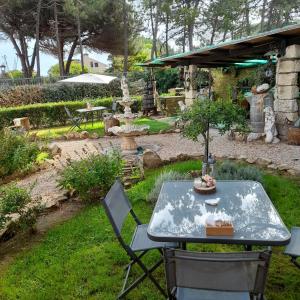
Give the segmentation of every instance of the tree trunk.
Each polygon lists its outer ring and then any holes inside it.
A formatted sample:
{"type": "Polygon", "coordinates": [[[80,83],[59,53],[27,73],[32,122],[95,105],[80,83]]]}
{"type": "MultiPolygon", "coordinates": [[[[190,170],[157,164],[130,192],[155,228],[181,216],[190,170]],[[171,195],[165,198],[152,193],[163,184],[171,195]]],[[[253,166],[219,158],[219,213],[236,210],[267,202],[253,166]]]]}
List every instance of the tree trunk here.
{"type": "Polygon", "coordinates": [[[127,77],[128,67],[128,22],[127,13],[126,0],[123,0],[123,14],[124,32],[124,59],[123,72],[123,76],[126,77],[127,77]]]}
{"type": "Polygon", "coordinates": [[[245,16],[246,33],[248,37],[251,33],[251,30],[249,16],[250,11],[249,4],[248,0],[245,0],[245,16]]]}
{"type": "Polygon", "coordinates": [[[75,40],[74,40],[70,49],[70,50],[67,60],[65,68],[65,75],[69,75],[73,56],[77,46],[78,37],[75,37],[75,40]]]}
{"type": "Polygon", "coordinates": [[[264,30],[264,26],[265,16],[266,8],[267,0],[263,0],[263,4],[261,14],[260,30],[262,33],[264,30]]]}
{"type": "Polygon", "coordinates": [[[42,0],[38,0],[37,8],[36,21],[36,43],[35,47],[36,53],[37,73],[37,77],[40,78],[41,75],[40,70],[40,49],[39,45],[40,35],[40,16],[42,0]]]}
{"type": "MultiPolygon", "coordinates": [[[[84,63],[83,48],[81,36],[81,27],[80,14],[79,5],[79,1],[77,1],[77,27],[78,35],[79,45],[81,61],[81,72],[83,75],[84,71],[84,63]]],[[[74,50],[75,52],[75,49],[74,50]]]]}
{"type": "Polygon", "coordinates": [[[160,0],[158,0],[156,4],[156,7],[154,11],[154,6],[152,1],[150,1],[150,15],[152,34],[152,41],[151,56],[151,60],[152,60],[158,56],[157,51],[157,38],[158,28],[159,16],[160,4],[160,0]],[[155,14],[154,12],[155,10],[155,14]]]}
{"type": "Polygon", "coordinates": [[[57,9],[57,0],[54,0],[54,11],[55,27],[55,31],[56,39],[58,50],[58,58],[59,62],[60,76],[64,76],[64,68],[63,55],[62,46],[60,41],[59,32],[58,22],[57,9]]]}
{"type": "Polygon", "coordinates": [[[188,27],[188,36],[189,46],[189,50],[192,51],[193,49],[193,39],[194,27],[194,23],[189,23],[187,27],[188,27]]]}
{"type": "Polygon", "coordinates": [[[166,13],[166,23],[165,36],[165,40],[166,54],[168,57],[169,53],[169,48],[168,44],[169,38],[169,15],[167,11],[166,13]]]}
{"type": "Polygon", "coordinates": [[[26,78],[28,78],[27,70],[26,61],[24,57],[24,55],[21,50],[14,37],[13,38],[13,34],[9,34],[10,41],[11,41],[16,51],[21,63],[23,75],[26,78]]]}
{"type": "Polygon", "coordinates": [[[274,4],[274,1],[272,0],[269,7],[268,17],[267,30],[271,30],[272,24],[274,4]]]}

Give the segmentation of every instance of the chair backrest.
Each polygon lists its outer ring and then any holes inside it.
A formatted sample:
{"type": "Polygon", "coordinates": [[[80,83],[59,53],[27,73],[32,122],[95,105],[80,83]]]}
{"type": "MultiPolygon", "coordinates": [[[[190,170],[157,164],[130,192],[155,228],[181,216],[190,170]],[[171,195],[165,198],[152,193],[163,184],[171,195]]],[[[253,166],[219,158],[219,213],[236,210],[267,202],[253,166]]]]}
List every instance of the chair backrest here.
{"type": "Polygon", "coordinates": [[[65,106],[64,107],[64,108],[69,118],[72,118],[72,115],[69,109],[65,106]]]}
{"type": "Polygon", "coordinates": [[[167,283],[168,290],[170,294],[178,287],[237,292],[250,292],[258,295],[264,293],[265,286],[271,252],[270,251],[256,252],[220,253],[204,253],[170,249],[165,251],[165,260],[167,283]]]}
{"type": "Polygon", "coordinates": [[[115,232],[118,237],[120,237],[123,224],[125,220],[128,215],[132,210],[131,205],[125,193],[122,183],[117,179],[107,194],[105,198],[102,203],[103,203],[106,212],[115,232]]]}
{"type": "Polygon", "coordinates": [[[112,105],[112,109],[111,107],[112,112],[116,112],[117,110],[117,101],[115,100],[113,100],[112,105]]]}

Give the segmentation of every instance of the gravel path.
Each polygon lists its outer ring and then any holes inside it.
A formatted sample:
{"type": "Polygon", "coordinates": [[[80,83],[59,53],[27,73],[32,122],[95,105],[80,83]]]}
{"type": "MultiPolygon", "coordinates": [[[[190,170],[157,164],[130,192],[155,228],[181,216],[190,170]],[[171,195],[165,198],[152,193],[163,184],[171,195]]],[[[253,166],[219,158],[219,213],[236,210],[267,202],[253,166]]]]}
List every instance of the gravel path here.
{"type": "MultiPolygon", "coordinates": [[[[235,141],[229,141],[226,135],[220,136],[216,131],[212,130],[210,135],[214,138],[210,144],[210,151],[218,157],[236,157],[234,158],[244,157],[252,159],[260,158],[270,160],[277,165],[286,164],[291,168],[300,169],[300,147],[298,146],[288,145],[284,143],[272,144],[266,144],[262,141],[258,141],[250,143],[235,141]]],[[[165,134],[141,136],[136,139],[138,144],[147,147],[156,149],[161,158],[165,160],[178,156],[179,154],[198,155],[203,154],[204,148],[201,142],[196,143],[189,140],[176,133],[165,134]]],[[[111,138],[101,138],[95,141],[91,140],[69,141],[57,142],[58,146],[62,148],[62,154],[68,153],[72,157],[74,157],[74,150],[80,151],[80,149],[84,147],[85,144],[98,144],[100,143],[103,148],[107,148],[111,144],[116,145],[120,145],[120,139],[116,137],[111,138]]]]}
{"type": "MultiPolygon", "coordinates": [[[[247,143],[236,141],[229,141],[226,136],[221,136],[213,130],[211,133],[213,139],[210,145],[211,152],[218,157],[240,158],[242,157],[255,160],[259,158],[271,160],[273,164],[280,165],[284,164],[291,168],[298,170],[300,173],[300,147],[289,145],[283,143],[268,145],[261,141],[251,143],[247,143]]],[[[164,134],[143,136],[137,138],[137,143],[147,148],[156,150],[163,160],[167,160],[175,157],[181,154],[194,155],[198,155],[202,154],[204,150],[200,141],[196,143],[186,139],[176,132],[171,134],[164,134]]],[[[48,207],[54,206],[58,199],[62,200],[63,194],[56,185],[57,174],[57,170],[50,166],[46,169],[18,181],[18,185],[30,187],[34,185],[31,193],[34,196],[41,196],[44,204],[48,207]]],[[[96,140],[62,141],[55,142],[62,150],[62,160],[68,156],[74,159],[78,159],[78,152],[80,153],[86,145],[93,151],[97,147],[107,148],[113,145],[120,146],[120,139],[117,137],[106,137],[96,140]]]]}

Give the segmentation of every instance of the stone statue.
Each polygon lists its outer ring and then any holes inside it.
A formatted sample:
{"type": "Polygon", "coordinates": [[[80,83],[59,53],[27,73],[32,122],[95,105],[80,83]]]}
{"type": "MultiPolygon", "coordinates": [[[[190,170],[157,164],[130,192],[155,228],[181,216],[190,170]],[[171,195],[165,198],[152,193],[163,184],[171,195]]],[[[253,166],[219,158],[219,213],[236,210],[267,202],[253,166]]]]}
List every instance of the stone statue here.
{"type": "Polygon", "coordinates": [[[129,90],[126,78],[125,76],[122,76],[121,81],[121,87],[123,95],[123,101],[131,101],[130,95],[129,94],[129,90]]]}
{"type": "Polygon", "coordinates": [[[275,124],[275,116],[273,108],[269,106],[266,106],[264,110],[265,114],[265,126],[264,124],[265,142],[268,143],[277,143],[280,141],[277,137],[278,133],[275,124]]]}

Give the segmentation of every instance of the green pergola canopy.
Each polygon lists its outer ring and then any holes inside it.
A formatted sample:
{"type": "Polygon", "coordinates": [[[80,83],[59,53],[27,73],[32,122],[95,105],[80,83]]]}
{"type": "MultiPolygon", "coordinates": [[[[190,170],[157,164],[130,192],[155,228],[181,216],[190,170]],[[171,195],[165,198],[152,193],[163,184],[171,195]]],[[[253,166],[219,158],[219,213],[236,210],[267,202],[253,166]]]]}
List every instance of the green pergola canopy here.
{"type": "Polygon", "coordinates": [[[235,66],[239,68],[247,67],[251,67],[267,63],[268,53],[275,53],[284,55],[286,47],[293,44],[300,44],[300,24],[297,24],[266,32],[237,40],[227,41],[216,45],[212,45],[197,49],[187,52],[175,54],[170,56],[157,58],[139,65],[146,67],[160,67],[169,66],[174,67],[178,66],[195,65],[206,68],[226,67],[235,66]]]}

